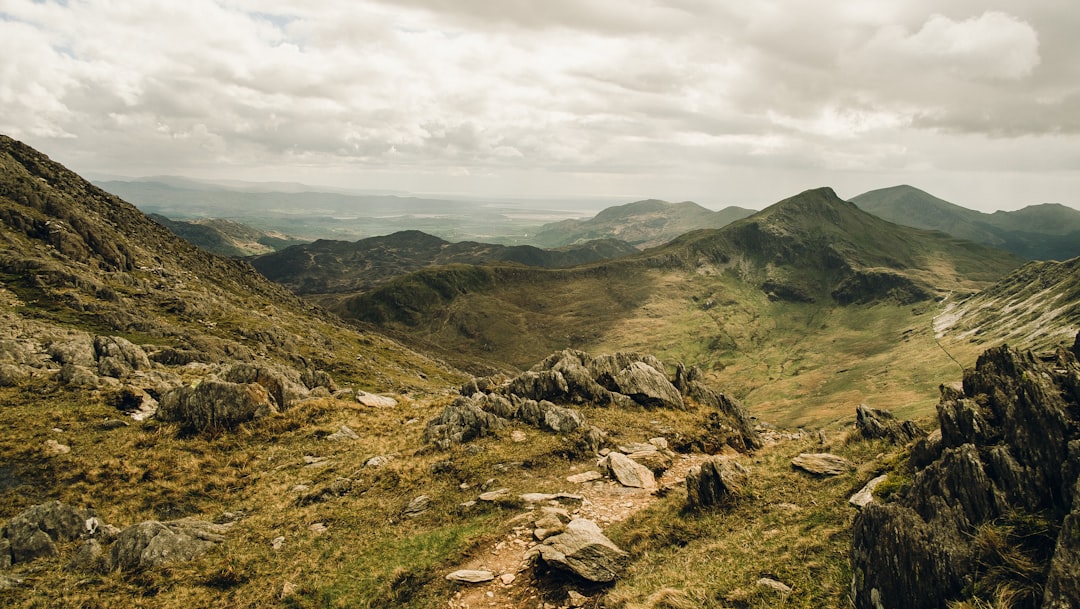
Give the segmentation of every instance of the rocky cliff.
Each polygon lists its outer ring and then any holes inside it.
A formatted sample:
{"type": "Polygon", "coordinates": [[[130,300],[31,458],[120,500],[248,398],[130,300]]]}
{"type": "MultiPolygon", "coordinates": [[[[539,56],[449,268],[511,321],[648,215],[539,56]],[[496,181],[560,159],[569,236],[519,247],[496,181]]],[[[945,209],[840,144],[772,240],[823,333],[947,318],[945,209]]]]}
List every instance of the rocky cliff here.
{"type": "Polygon", "coordinates": [[[913,447],[909,474],[897,474],[906,490],[897,501],[867,505],[855,521],[852,553],[855,605],[861,609],[941,607],[962,599],[975,599],[998,606],[1063,608],[1080,606],[1080,485],[1077,478],[1080,470],[1080,334],[1073,347],[1042,358],[1005,347],[987,350],[964,376],[963,391],[943,388],[937,414],[941,431],[913,447]]]}

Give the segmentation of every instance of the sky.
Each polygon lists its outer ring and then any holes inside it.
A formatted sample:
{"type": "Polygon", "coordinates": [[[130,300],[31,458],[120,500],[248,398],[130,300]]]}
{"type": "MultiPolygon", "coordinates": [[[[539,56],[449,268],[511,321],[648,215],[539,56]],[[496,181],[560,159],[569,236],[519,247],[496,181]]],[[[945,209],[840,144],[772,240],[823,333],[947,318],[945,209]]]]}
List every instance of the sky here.
{"type": "Polygon", "coordinates": [[[974,1],[946,0],[319,0],[0,0],[0,132],[24,141],[85,176],[181,175],[195,178],[295,182],[351,188],[481,197],[613,197],[691,200],[715,209],[730,205],[759,208],[812,187],[831,186],[845,199],[876,188],[908,183],[965,207],[987,211],[1051,202],[1080,207],[1080,3],[1071,0],[974,1]]]}

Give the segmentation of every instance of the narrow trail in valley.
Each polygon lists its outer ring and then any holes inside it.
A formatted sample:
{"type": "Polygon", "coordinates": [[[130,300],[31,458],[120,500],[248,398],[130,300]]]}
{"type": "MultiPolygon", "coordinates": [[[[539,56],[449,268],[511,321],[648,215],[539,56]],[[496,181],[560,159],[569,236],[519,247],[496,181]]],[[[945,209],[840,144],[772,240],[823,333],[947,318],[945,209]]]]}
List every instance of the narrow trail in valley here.
{"type": "MultiPolygon", "coordinates": [[[[539,508],[529,510],[507,521],[509,530],[492,545],[482,550],[456,569],[489,571],[495,575],[495,580],[478,584],[458,583],[458,590],[447,603],[448,609],[478,609],[485,608],[508,609],[533,609],[544,606],[530,566],[524,558],[528,550],[538,543],[533,534],[533,521],[539,508]]],[[[545,505],[557,505],[568,511],[572,517],[592,520],[603,529],[649,507],[659,500],[659,494],[669,490],[676,492],[683,489],[686,476],[692,467],[699,465],[711,456],[702,454],[676,455],[673,465],[657,479],[657,490],[625,487],[607,477],[584,483],[567,482],[565,492],[583,496],[582,501],[568,500],[553,501],[545,505]]]]}

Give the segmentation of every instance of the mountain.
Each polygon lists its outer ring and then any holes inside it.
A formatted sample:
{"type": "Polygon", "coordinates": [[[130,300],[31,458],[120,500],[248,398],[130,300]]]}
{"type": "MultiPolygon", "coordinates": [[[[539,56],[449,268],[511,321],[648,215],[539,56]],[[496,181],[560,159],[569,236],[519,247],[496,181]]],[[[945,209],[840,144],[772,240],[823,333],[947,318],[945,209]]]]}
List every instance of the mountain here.
{"type": "Polygon", "coordinates": [[[974,293],[951,295],[946,302],[946,307],[934,321],[935,331],[939,340],[950,349],[954,345],[970,343],[984,347],[995,347],[1004,343],[1016,348],[1042,350],[1051,350],[1076,335],[1080,328],[1080,258],[1074,258],[1065,262],[1047,261],[1030,262],[984,290],[974,293]]]}
{"type": "Polygon", "coordinates": [[[541,269],[493,265],[432,267],[387,282],[372,290],[323,304],[346,318],[364,321],[455,353],[524,366],[549,352],[569,347],[590,351],[648,350],[660,356],[687,362],[707,371],[710,380],[755,403],[755,412],[792,424],[846,407],[822,387],[842,386],[852,400],[869,399],[870,386],[895,388],[888,399],[909,400],[911,388],[954,365],[933,341],[929,328],[936,301],[951,292],[976,292],[1020,265],[1022,260],[1006,252],[932,232],[895,225],[858,209],[827,188],[803,192],[724,228],[691,232],[661,247],[632,256],[565,269],[541,269]]]}
{"type": "Polygon", "coordinates": [[[559,249],[545,250],[530,246],[509,246],[471,242],[451,243],[420,231],[403,231],[394,234],[351,242],[322,240],[251,259],[254,267],[267,277],[301,295],[365,291],[391,278],[430,266],[453,264],[517,263],[528,266],[551,268],[565,267],[633,254],[638,251],[628,244],[613,239],[592,241],[559,249]]]}
{"type": "Polygon", "coordinates": [[[245,257],[278,251],[294,245],[299,245],[307,242],[277,233],[268,233],[237,222],[223,219],[211,219],[187,221],[175,220],[156,214],[149,214],[149,217],[194,245],[215,254],[232,257],[245,257]]]}
{"type": "Polygon", "coordinates": [[[1007,250],[1028,259],[1045,259],[1064,260],[1080,255],[1080,211],[1058,204],[1033,205],[1016,211],[999,211],[987,214],[953,204],[910,186],[903,185],[867,192],[855,197],[850,200],[864,210],[895,223],[924,229],[939,230],[954,236],[1007,250]]]}
{"type": "Polygon", "coordinates": [[[718,228],[749,215],[754,211],[732,206],[719,211],[712,211],[692,202],[672,203],[656,200],[645,200],[604,209],[592,218],[585,220],[566,220],[545,225],[531,238],[532,242],[543,247],[557,247],[581,243],[591,240],[612,238],[622,240],[642,249],[663,244],[688,231],[705,228],[718,228]]]}

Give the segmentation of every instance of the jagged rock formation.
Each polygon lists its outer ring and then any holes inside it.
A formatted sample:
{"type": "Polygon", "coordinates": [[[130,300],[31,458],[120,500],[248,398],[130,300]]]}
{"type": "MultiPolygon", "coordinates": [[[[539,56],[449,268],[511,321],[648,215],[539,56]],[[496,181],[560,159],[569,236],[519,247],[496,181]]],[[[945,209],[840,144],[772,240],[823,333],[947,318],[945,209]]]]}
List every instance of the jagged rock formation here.
{"type": "Polygon", "coordinates": [[[745,495],[749,481],[749,470],[729,457],[719,457],[708,460],[700,466],[691,469],[686,478],[687,496],[687,506],[693,509],[727,505],[745,495]]]}
{"type": "Polygon", "coordinates": [[[461,396],[439,416],[428,423],[425,440],[442,448],[488,434],[504,425],[506,420],[519,420],[536,427],[557,433],[569,433],[585,429],[585,444],[597,452],[603,431],[587,428],[585,418],[578,410],[556,403],[641,408],[672,408],[682,410],[688,408],[684,396],[697,401],[711,410],[703,436],[711,438],[713,443],[702,442],[697,448],[717,450],[726,444],[743,451],[760,447],[760,440],[750,424],[748,416],[738,403],[711,390],[700,381],[700,372],[678,364],[675,378],[669,379],[664,372],[665,366],[653,356],[634,353],[605,354],[594,356],[576,350],[568,349],[549,356],[529,370],[503,383],[490,378],[475,378],[462,385],[461,396]]]}
{"type": "MultiPolygon", "coordinates": [[[[1030,354],[1003,347],[987,350],[964,376],[963,393],[944,387],[938,409],[942,437],[932,461],[915,472],[909,491],[895,503],[869,503],[856,519],[852,552],[856,607],[869,609],[938,607],[971,594],[986,600],[1005,589],[1017,599],[1017,607],[1080,607],[1080,593],[1075,574],[1080,572],[1080,538],[1076,534],[1080,513],[1078,475],[1080,466],[1080,335],[1071,351],[1059,350],[1052,362],[1040,362],[1030,354]]],[[[932,446],[924,446],[921,453],[935,450],[932,446]]]]}
{"type": "Polygon", "coordinates": [[[895,443],[906,444],[927,434],[914,421],[898,421],[892,413],[884,410],[870,408],[861,404],[857,408],[856,430],[865,439],[886,439],[895,443]]]}

